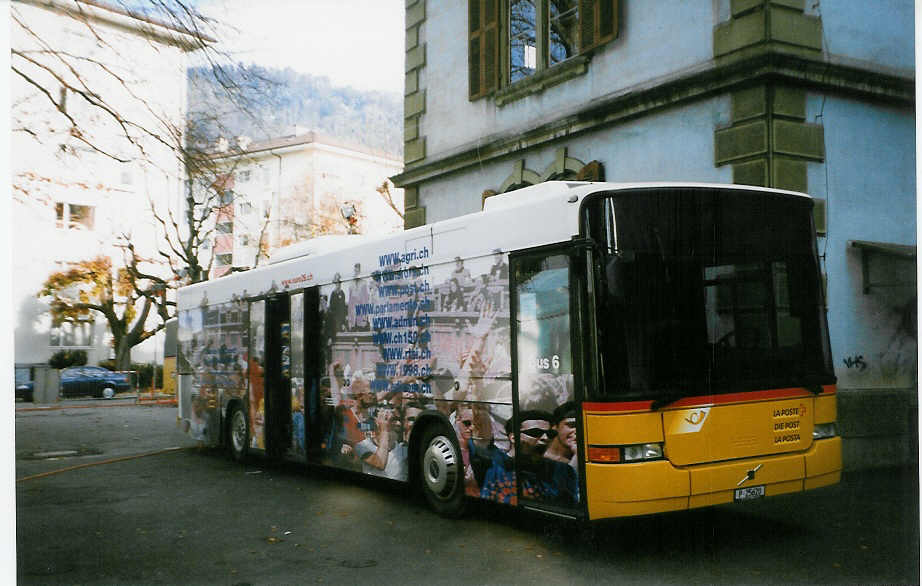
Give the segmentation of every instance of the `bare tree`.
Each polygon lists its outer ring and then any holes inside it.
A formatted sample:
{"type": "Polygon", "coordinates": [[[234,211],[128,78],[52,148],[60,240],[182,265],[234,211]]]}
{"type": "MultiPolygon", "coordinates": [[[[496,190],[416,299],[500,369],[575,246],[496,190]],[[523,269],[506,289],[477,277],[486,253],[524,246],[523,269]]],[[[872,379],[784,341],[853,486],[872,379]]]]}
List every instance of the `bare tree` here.
{"type": "Polygon", "coordinates": [[[392,184],[389,179],[385,179],[380,186],[375,189],[392,210],[399,216],[401,220],[405,220],[405,214],[395,203],[391,189],[392,184]]]}
{"type": "Polygon", "coordinates": [[[236,196],[228,182],[234,171],[218,164],[206,137],[196,130],[205,124],[220,128],[219,112],[211,120],[186,121],[181,100],[160,100],[167,88],[146,87],[132,48],[148,43],[163,61],[182,68],[174,76],[186,84],[186,58],[167,59],[169,51],[191,54],[199,65],[196,80],[223,94],[224,102],[246,113],[249,107],[239,83],[260,84],[266,80],[246,77],[248,73],[216,48],[216,40],[226,32],[221,23],[198,12],[193,1],[178,0],[15,0],[11,5],[11,76],[18,83],[11,110],[12,130],[44,146],[52,160],[42,168],[20,170],[13,177],[13,196],[25,204],[46,207],[54,203],[44,186],[69,189],[92,189],[118,198],[121,190],[100,182],[93,186],[55,175],[55,160],[78,162],[88,157],[118,165],[141,165],[178,183],[187,178],[178,209],[154,187],[147,190],[147,209],[160,231],[159,250],[139,250],[126,233],[112,234],[104,245],[122,252],[73,263],[49,276],[38,296],[48,300],[54,324],[82,319],[94,311],[105,318],[113,337],[118,367],[126,367],[132,347],[153,336],[176,311],[169,288],[207,279],[214,263],[213,236],[219,214],[235,203],[236,196]],[[50,14],[66,20],[66,34],[61,34],[50,14]]]}

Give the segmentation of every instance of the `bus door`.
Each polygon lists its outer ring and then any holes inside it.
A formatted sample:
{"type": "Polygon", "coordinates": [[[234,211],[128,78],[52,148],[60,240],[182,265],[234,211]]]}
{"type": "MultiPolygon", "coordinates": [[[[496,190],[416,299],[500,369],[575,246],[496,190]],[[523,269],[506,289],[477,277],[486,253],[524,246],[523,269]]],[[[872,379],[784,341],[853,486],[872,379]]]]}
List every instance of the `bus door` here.
{"type": "Polygon", "coordinates": [[[577,516],[581,501],[579,475],[578,413],[572,344],[571,312],[572,258],[569,250],[554,248],[528,252],[510,257],[513,323],[515,363],[514,437],[518,501],[522,506],[577,516]]]}
{"type": "Polygon", "coordinates": [[[291,418],[292,408],[291,385],[291,324],[290,299],[286,293],[268,298],[266,304],[265,369],[264,378],[266,438],[266,450],[270,455],[279,456],[285,455],[291,444],[292,431],[291,418]]]}
{"type": "Polygon", "coordinates": [[[323,376],[324,358],[324,346],[321,334],[322,330],[320,307],[320,292],[318,287],[312,287],[302,292],[303,302],[302,323],[299,327],[303,336],[299,348],[294,352],[302,357],[303,383],[301,397],[304,431],[301,442],[302,450],[306,451],[309,459],[319,461],[321,451],[328,432],[327,428],[332,420],[332,403],[330,399],[330,380],[323,376]]]}
{"type": "Polygon", "coordinates": [[[266,446],[265,427],[265,401],[266,341],[266,303],[264,299],[250,301],[248,312],[249,318],[249,344],[247,364],[248,378],[248,417],[250,428],[250,449],[257,450],[265,450],[266,446]]]}

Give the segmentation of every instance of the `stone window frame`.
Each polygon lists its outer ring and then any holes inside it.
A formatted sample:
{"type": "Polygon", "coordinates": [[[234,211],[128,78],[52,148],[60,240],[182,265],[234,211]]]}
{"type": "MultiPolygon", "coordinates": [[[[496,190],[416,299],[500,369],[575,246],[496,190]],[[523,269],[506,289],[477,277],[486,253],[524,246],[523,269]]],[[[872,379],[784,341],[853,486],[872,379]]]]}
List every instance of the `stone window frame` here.
{"type": "Polygon", "coordinates": [[[483,209],[486,200],[490,197],[548,181],[561,180],[576,180],[579,174],[586,166],[583,162],[578,159],[567,156],[567,147],[562,147],[556,150],[554,160],[545,167],[544,171],[540,174],[533,170],[526,167],[525,159],[521,159],[513,163],[513,170],[497,190],[487,189],[482,192],[481,199],[481,209],[483,209]]]}
{"type": "Polygon", "coordinates": [[[469,99],[472,101],[493,95],[496,105],[501,106],[586,73],[593,51],[619,37],[620,0],[577,0],[581,45],[576,54],[556,64],[548,65],[549,12],[550,0],[534,0],[536,8],[536,45],[537,59],[535,72],[514,82],[510,82],[510,7],[512,0],[468,0],[468,47],[469,99]]]}

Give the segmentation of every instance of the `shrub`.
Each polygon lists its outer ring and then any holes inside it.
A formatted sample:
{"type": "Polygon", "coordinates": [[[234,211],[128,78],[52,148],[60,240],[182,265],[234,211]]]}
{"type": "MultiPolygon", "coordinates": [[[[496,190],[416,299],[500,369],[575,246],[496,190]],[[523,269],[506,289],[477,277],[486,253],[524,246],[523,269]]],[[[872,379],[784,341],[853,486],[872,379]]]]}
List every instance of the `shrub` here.
{"type": "Polygon", "coordinates": [[[132,364],[132,370],[137,371],[138,383],[140,390],[150,389],[152,379],[156,374],[156,388],[162,388],[163,378],[162,365],[140,364],[132,364]]]}
{"type": "MultiPolygon", "coordinates": [[[[163,384],[163,370],[162,365],[152,365],[148,363],[132,363],[130,369],[133,373],[130,380],[133,387],[138,387],[141,391],[150,389],[152,377],[156,371],[156,388],[162,388],[163,384]]],[[[104,360],[98,362],[98,365],[113,371],[115,370],[115,360],[104,360]]]]}
{"type": "Polygon", "coordinates": [[[98,362],[98,366],[114,371],[116,370],[115,365],[115,359],[108,359],[106,360],[102,360],[98,362]]]}
{"type": "Polygon", "coordinates": [[[85,350],[59,350],[53,354],[49,360],[49,364],[52,368],[61,369],[67,368],[73,366],[82,366],[87,364],[87,354],[85,350]]]}

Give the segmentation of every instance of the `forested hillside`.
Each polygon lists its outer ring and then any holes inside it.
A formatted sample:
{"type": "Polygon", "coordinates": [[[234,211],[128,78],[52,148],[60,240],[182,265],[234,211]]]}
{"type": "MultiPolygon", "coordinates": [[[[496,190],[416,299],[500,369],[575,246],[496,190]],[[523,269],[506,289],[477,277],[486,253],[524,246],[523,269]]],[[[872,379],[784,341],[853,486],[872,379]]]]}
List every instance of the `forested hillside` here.
{"type": "Polygon", "coordinates": [[[211,144],[220,136],[231,137],[245,135],[257,140],[291,134],[295,125],[397,155],[402,157],[402,99],[399,95],[373,91],[361,91],[348,87],[333,87],[327,78],[300,73],[288,68],[281,70],[252,65],[224,69],[217,75],[206,74],[203,68],[190,69],[188,77],[188,107],[190,126],[196,142],[206,141],[211,144]]]}

